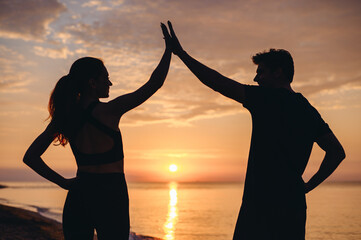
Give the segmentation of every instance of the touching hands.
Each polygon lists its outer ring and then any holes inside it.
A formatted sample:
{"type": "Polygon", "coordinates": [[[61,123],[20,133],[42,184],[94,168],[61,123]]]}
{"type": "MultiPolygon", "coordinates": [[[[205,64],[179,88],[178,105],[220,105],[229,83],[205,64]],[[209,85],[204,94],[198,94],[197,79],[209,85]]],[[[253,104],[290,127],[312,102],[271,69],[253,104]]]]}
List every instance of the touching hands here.
{"type": "Polygon", "coordinates": [[[184,51],[173,29],[172,25],[170,21],[168,21],[169,33],[165,24],[161,23],[161,26],[163,34],[166,44],[166,48],[170,49],[175,55],[179,55],[180,54],[184,51]]]}
{"type": "Polygon", "coordinates": [[[171,36],[169,34],[166,26],[162,23],[161,22],[161,27],[163,34],[164,37],[163,38],[165,41],[166,49],[168,49],[172,51],[173,51],[172,42],[171,36]]]}

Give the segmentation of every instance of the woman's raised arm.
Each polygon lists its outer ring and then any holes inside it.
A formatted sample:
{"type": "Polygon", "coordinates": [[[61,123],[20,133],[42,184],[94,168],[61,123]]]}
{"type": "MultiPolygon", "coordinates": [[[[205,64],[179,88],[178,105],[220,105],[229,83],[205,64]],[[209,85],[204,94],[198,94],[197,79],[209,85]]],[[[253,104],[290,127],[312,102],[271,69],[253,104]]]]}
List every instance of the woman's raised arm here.
{"type": "Polygon", "coordinates": [[[163,55],[158,65],[153,72],[149,80],[141,87],[135,91],[131,93],[120,96],[109,102],[107,107],[110,112],[114,115],[115,114],[120,117],[121,115],[134,108],[138,106],[144,102],[154,94],[163,84],[167,75],[169,69],[171,58],[172,52],[170,44],[167,39],[165,39],[166,47],[163,55]]]}

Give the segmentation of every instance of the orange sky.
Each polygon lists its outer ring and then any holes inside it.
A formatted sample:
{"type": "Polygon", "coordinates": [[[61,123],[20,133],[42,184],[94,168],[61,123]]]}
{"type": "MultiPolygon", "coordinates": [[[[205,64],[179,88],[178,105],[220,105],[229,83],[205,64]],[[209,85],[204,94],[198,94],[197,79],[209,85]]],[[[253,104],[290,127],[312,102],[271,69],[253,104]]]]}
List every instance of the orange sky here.
{"type": "MultiPolygon", "coordinates": [[[[0,102],[0,180],[18,180],[31,178],[35,175],[22,163],[22,157],[30,143],[46,126],[48,97],[57,80],[68,72],[72,62],[81,56],[95,56],[103,59],[108,68],[113,84],[110,99],[136,89],[146,82],[161,57],[164,45],[159,25],[161,21],[171,20],[186,51],[194,57],[225,75],[242,83],[251,84],[256,68],[249,59],[255,53],[271,48],[283,48],[290,51],[295,60],[295,72],[294,89],[302,93],[319,111],[344,146],[348,157],[330,180],[361,180],[361,60],[359,56],[361,49],[361,4],[357,1],[217,1],[213,0],[201,1],[129,1],[57,1],[53,0],[33,1],[18,2],[14,1],[0,1],[0,10],[0,102]]],[[[120,127],[123,134],[126,174],[130,181],[243,181],[247,161],[251,130],[250,114],[239,104],[223,97],[202,85],[177,58],[173,57],[169,74],[163,87],[146,103],[125,115],[121,121],[120,127]],[[168,166],[174,162],[179,168],[176,173],[169,173],[168,166]]],[[[70,177],[75,171],[75,163],[69,148],[51,146],[43,159],[55,169],[70,177]]],[[[306,179],[317,169],[324,155],[316,145],[304,178],[306,179]]]]}

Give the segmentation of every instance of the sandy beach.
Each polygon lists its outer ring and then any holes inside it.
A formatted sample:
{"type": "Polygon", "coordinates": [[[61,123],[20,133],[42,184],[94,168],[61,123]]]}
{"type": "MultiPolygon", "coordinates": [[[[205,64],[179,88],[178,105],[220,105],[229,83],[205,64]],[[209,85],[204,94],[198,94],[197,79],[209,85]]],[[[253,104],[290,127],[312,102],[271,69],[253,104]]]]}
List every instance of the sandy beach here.
{"type": "Polygon", "coordinates": [[[0,233],[1,239],[7,240],[14,239],[20,240],[25,239],[52,240],[59,240],[64,239],[62,231],[62,225],[54,220],[49,219],[44,217],[37,213],[17,208],[7,206],[3,205],[0,205],[0,233]]]}
{"type": "MultiPolygon", "coordinates": [[[[46,218],[37,213],[22,209],[3,205],[0,204],[0,234],[1,240],[31,240],[35,239],[40,240],[62,240],[64,239],[62,231],[62,224],[54,220],[46,218]]],[[[129,240],[160,240],[162,239],[138,235],[131,232],[129,240]]]]}

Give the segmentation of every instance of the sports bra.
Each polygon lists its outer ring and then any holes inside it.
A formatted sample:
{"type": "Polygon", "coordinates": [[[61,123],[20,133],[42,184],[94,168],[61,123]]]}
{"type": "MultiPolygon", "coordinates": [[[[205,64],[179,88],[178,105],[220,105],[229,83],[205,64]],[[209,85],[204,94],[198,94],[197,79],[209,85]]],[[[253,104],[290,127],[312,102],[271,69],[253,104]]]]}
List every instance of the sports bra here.
{"type": "Polygon", "coordinates": [[[75,143],[72,144],[73,141],[70,141],[70,145],[76,160],[78,166],[100,165],[103,164],[115,162],[123,159],[124,157],[122,139],[120,131],[116,131],[107,126],[92,116],[92,112],[95,107],[99,102],[95,101],[90,104],[85,110],[83,114],[81,123],[79,129],[86,123],[89,123],[113,139],[113,147],[109,150],[105,152],[99,153],[95,153],[91,154],[83,153],[76,147],[75,143]]]}

